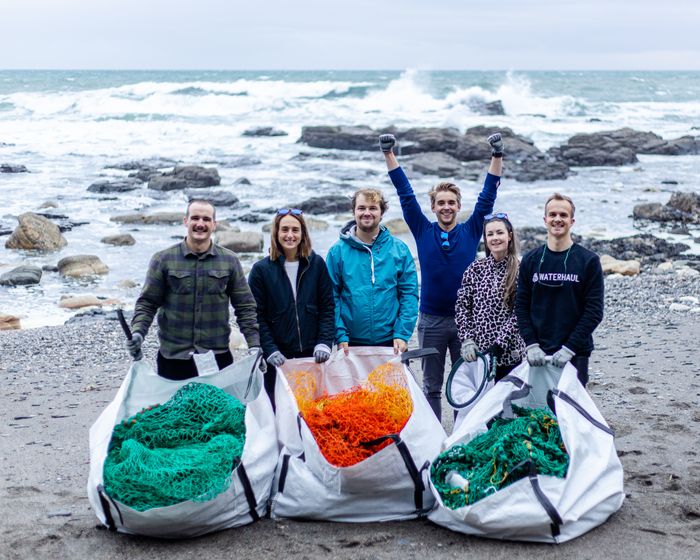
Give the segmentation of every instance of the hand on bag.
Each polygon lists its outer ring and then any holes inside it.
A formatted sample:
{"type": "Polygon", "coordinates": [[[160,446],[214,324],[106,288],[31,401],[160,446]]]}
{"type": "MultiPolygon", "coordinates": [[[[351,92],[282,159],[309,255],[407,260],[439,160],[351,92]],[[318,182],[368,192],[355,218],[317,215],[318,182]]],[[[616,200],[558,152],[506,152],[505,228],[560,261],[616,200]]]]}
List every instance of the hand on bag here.
{"type": "MultiPolygon", "coordinates": [[[[264,359],[260,359],[258,363],[258,368],[264,375],[267,371],[267,365],[264,359]]],[[[256,350],[259,351],[259,354],[262,355],[262,349],[258,346],[253,346],[248,349],[252,350],[256,350]]]]}
{"type": "Polygon", "coordinates": [[[461,346],[460,354],[464,361],[469,362],[474,362],[477,358],[476,354],[477,350],[477,347],[474,341],[470,339],[466,339],[461,346]]]}
{"type": "Polygon", "coordinates": [[[330,357],[330,349],[324,344],[319,344],[315,346],[313,355],[316,363],[322,363],[327,361],[330,357]]]}
{"type": "Polygon", "coordinates": [[[286,360],[285,356],[279,351],[274,351],[267,359],[267,363],[274,367],[280,367],[286,360]]]}
{"type": "Polygon", "coordinates": [[[575,353],[565,346],[562,346],[552,357],[552,365],[559,368],[564,368],[566,364],[575,356],[575,353]]]}
{"type": "Polygon", "coordinates": [[[392,152],[392,150],[396,144],[396,139],[394,135],[390,134],[384,134],[379,136],[379,142],[380,148],[382,152],[387,153],[392,152]]]}
{"type": "Polygon", "coordinates": [[[395,339],[394,338],[393,343],[394,354],[402,353],[406,351],[407,349],[407,342],[401,339],[395,339]]]}
{"type": "Polygon", "coordinates": [[[545,365],[546,361],[546,356],[538,344],[533,344],[527,347],[527,360],[530,366],[536,367],[540,367],[545,365]]]}
{"type": "Polygon", "coordinates": [[[504,145],[502,140],[501,133],[496,133],[488,137],[488,141],[491,147],[491,153],[492,157],[502,157],[504,145]]]}
{"type": "Polygon", "coordinates": [[[142,351],[141,349],[143,341],[143,336],[139,333],[133,333],[131,339],[126,341],[126,347],[130,355],[136,360],[141,360],[143,356],[142,355],[142,351]]]}
{"type": "Polygon", "coordinates": [[[345,355],[345,356],[349,355],[349,343],[347,342],[342,342],[338,344],[338,349],[343,351],[345,355]]]}

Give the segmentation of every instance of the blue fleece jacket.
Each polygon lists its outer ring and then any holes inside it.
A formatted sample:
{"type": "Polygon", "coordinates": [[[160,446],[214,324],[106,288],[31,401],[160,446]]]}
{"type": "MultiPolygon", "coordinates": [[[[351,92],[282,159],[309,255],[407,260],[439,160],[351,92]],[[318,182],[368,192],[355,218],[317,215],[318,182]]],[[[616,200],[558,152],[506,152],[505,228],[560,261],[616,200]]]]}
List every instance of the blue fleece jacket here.
{"type": "Polygon", "coordinates": [[[453,317],[455,313],[455,304],[464,271],[474,261],[482,232],[484,216],[492,212],[501,178],[487,173],[483,188],[478,197],[472,214],[467,221],[456,225],[448,234],[449,248],[442,248],[441,229],[437,222],[431,222],[423,213],[404,171],[400,167],[388,173],[398,193],[404,217],[416,241],[418,256],[421,268],[420,312],[445,317],[453,317]]]}

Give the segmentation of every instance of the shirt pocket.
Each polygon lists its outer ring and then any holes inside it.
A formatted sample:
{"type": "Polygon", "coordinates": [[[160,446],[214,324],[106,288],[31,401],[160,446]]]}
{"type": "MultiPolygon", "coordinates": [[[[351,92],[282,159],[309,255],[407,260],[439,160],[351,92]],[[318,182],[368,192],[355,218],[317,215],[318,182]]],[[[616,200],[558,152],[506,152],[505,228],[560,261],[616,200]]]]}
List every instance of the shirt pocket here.
{"type": "Polygon", "coordinates": [[[170,270],[168,273],[167,282],[169,290],[175,294],[187,294],[193,292],[193,275],[191,271],[185,270],[170,270]]]}
{"type": "Polygon", "coordinates": [[[230,275],[229,270],[210,270],[207,275],[206,280],[207,283],[206,288],[208,294],[221,294],[225,293],[230,275]]]}

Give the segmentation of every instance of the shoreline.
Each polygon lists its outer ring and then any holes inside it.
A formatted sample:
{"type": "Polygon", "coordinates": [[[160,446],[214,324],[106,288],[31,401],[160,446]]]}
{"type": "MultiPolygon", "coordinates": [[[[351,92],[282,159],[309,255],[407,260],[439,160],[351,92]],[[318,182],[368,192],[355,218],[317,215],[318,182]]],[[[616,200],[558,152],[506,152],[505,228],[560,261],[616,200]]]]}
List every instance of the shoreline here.
{"type": "MultiPolygon", "coordinates": [[[[696,344],[700,336],[700,305],[689,302],[686,311],[669,310],[684,297],[700,298],[700,278],[645,273],[634,277],[606,277],[606,318],[594,334],[596,349],[591,357],[589,393],[616,434],[616,446],[625,471],[626,502],[604,525],[560,547],[480,539],[451,532],[423,520],[382,524],[347,524],[265,519],[244,527],[183,541],[168,541],[114,534],[102,529],[89,506],[85,490],[88,471],[87,429],[113,397],[130,364],[117,321],[98,320],[55,327],[0,332],[3,355],[0,372],[3,377],[2,447],[3,477],[0,488],[3,541],[0,558],[83,558],[97,555],[108,560],[127,557],[156,559],[189,558],[196,554],[212,558],[255,558],[265,554],[301,558],[451,558],[474,552],[488,558],[566,558],[581,560],[595,556],[606,558],[644,557],[677,560],[695,558],[700,544],[700,435],[700,366],[696,344]]],[[[152,330],[144,345],[146,357],[153,360],[157,342],[152,330]]],[[[452,418],[447,408],[442,418],[452,418]]]]}

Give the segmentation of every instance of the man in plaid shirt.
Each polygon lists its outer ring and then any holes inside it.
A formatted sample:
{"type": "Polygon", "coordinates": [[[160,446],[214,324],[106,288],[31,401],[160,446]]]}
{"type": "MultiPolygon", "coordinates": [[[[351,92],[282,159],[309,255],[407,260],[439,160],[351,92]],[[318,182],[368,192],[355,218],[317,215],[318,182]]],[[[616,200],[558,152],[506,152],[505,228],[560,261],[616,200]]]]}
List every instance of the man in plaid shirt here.
{"type": "Polygon", "coordinates": [[[240,329],[250,347],[260,347],[255,300],[246,281],[240,261],[233,252],[213,243],[211,237],[216,228],[215,208],[209,201],[193,200],[189,203],[184,221],[188,234],[183,241],[155,254],[151,259],[144,287],[136,302],[132,325],[132,340],[127,342],[127,347],[133,358],[140,359],[142,342],[156,314],[158,318],[160,347],[157,358],[158,374],[169,379],[185,379],[199,375],[192,355],[213,351],[218,367],[222,369],[234,362],[229,347],[229,300],[234,309],[240,329]]]}

